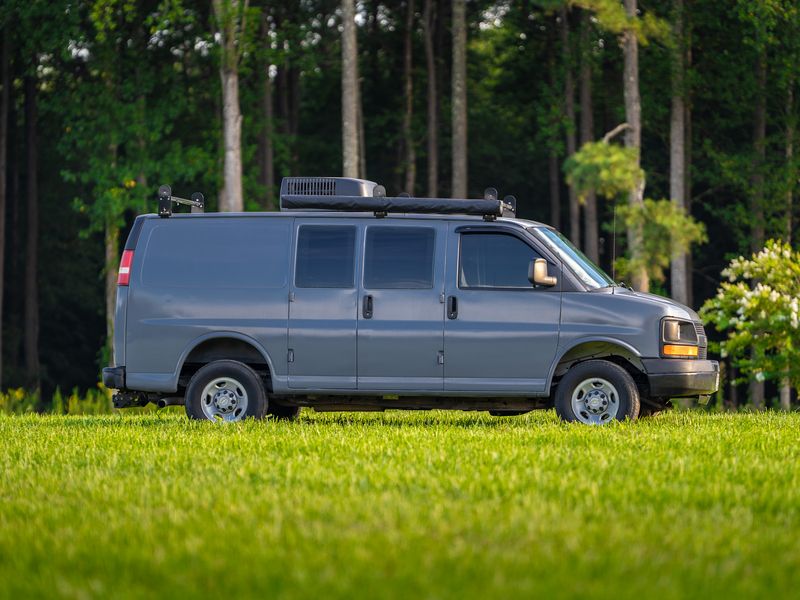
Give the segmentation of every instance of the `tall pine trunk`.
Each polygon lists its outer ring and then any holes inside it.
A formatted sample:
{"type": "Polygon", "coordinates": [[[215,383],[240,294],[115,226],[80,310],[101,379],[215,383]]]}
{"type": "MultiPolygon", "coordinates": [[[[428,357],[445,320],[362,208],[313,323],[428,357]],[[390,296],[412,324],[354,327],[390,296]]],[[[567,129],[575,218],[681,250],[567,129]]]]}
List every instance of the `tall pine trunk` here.
{"type": "MultiPolygon", "coordinates": [[[[686,181],[685,170],[686,163],[685,148],[686,118],[685,105],[685,68],[683,0],[674,0],[674,34],[675,48],[672,53],[672,88],[670,130],[670,197],[675,206],[682,211],[686,211],[687,207],[685,185],[686,181]]],[[[686,252],[674,251],[671,258],[671,287],[672,297],[680,303],[688,304],[688,282],[686,252]]]]}
{"type": "MultiPolygon", "coordinates": [[[[764,246],[765,238],[764,213],[764,170],[766,154],[766,116],[767,108],[766,87],[767,71],[766,52],[763,48],[759,53],[756,66],[756,93],[753,124],[753,145],[755,157],[751,185],[752,189],[750,210],[752,219],[751,250],[756,253],[764,246]]],[[[750,398],[756,409],[760,410],[764,408],[764,383],[753,379],[749,386],[750,398]]],[[[757,349],[752,349],[754,360],[758,360],[757,349]]]]}
{"type": "Polygon", "coordinates": [[[264,120],[262,157],[262,184],[265,188],[265,210],[275,210],[275,193],[274,184],[275,180],[274,167],[274,144],[273,139],[274,133],[273,88],[270,73],[271,64],[265,66],[262,100],[262,108],[264,120]]]}
{"type": "MultiPolygon", "coordinates": [[[[641,161],[641,104],[639,87],[638,44],[635,28],[628,28],[623,32],[624,78],[624,97],[626,120],[629,126],[625,133],[625,146],[636,150],[636,168],[640,167],[641,161]]],[[[643,234],[641,226],[630,226],[627,231],[629,246],[634,267],[631,275],[633,287],[637,290],[645,292],[649,291],[649,277],[644,266],[643,255],[643,234]]],[[[629,192],[629,204],[636,210],[643,204],[644,180],[629,192]]],[[[623,0],[627,16],[631,20],[637,19],[637,0],[623,0]]]]}
{"type": "Polygon", "coordinates": [[[37,84],[33,74],[25,77],[25,107],[27,162],[27,219],[26,236],[25,299],[24,321],[25,327],[24,342],[27,386],[31,389],[39,389],[39,310],[38,287],[38,228],[39,224],[38,195],[38,151],[37,128],[38,113],[37,100],[37,84]]]}
{"type": "Polygon", "coordinates": [[[358,117],[358,97],[357,48],[354,0],[342,0],[342,18],[343,22],[342,43],[342,128],[343,160],[343,176],[348,177],[358,177],[360,172],[359,134],[358,117]]]}
{"type": "Polygon", "coordinates": [[[560,163],[558,155],[555,151],[551,149],[548,158],[548,171],[550,204],[550,224],[557,229],[560,229],[560,213],[561,209],[560,186],[560,163]]]}
{"type": "MultiPolygon", "coordinates": [[[[594,140],[594,123],[592,93],[592,67],[590,37],[590,20],[588,11],[583,10],[581,14],[581,31],[580,35],[581,47],[581,61],[579,77],[580,118],[580,141],[581,145],[585,144],[594,140]]],[[[597,200],[595,191],[591,189],[586,193],[584,203],[584,252],[594,263],[599,263],[599,244],[598,229],[597,200]]]]}
{"type": "Polygon", "coordinates": [[[404,39],[404,83],[405,105],[402,126],[404,152],[405,176],[404,190],[413,196],[416,180],[416,155],[412,129],[413,109],[413,38],[414,16],[414,0],[407,0],[404,39]]]}
{"type": "MultiPolygon", "coordinates": [[[[790,76],[787,87],[786,108],[785,155],[788,171],[786,197],[785,235],[787,243],[791,244],[792,234],[793,196],[796,179],[796,171],[794,167],[794,140],[796,123],[795,122],[794,77],[790,76]]],[[[788,377],[783,377],[780,386],[780,406],[782,410],[787,411],[791,410],[791,398],[792,390],[790,381],[788,377]]]]}
{"type": "Polygon", "coordinates": [[[223,174],[224,178],[223,191],[220,200],[220,211],[243,211],[242,163],[241,150],[241,132],[242,118],[239,97],[239,75],[238,70],[241,41],[244,16],[248,4],[246,0],[244,6],[240,8],[239,0],[213,0],[213,7],[219,28],[222,53],[220,67],[220,76],[222,88],[223,110],[223,139],[224,155],[223,174]]]}
{"type": "Polygon", "coordinates": [[[438,191],[438,111],[437,88],[437,71],[435,55],[434,35],[435,19],[435,8],[433,0],[425,0],[423,17],[424,27],[424,43],[426,59],[427,79],[427,196],[433,198],[437,197],[438,191]]]}
{"type": "MultiPolygon", "coordinates": [[[[7,182],[6,178],[7,168],[8,124],[8,117],[10,98],[10,77],[9,70],[10,38],[10,28],[6,26],[3,32],[2,54],[0,56],[0,100],[0,330],[3,329],[3,311],[5,250],[6,240],[5,232],[6,228],[6,212],[7,182]]],[[[2,390],[3,372],[3,335],[0,334],[0,390],[2,390]]]]}
{"type": "Polygon", "coordinates": [[[452,0],[452,178],[451,195],[455,198],[466,198],[468,191],[468,146],[467,100],[466,45],[467,40],[465,0],[452,0]]]}
{"type": "MultiPolygon", "coordinates": [[[[575,108],[575,84],[573,74],[569,19],[569,15],[566,5],[560,9],[560,29],[564,74],[564,115],[566,123],[566,149],[567,157],[571,157],[577,151],[575,108]]],[[[569,207],[570,237],[572,242],[577,246],[581,247],[580,228],[580,207],[578,195],[573,186],[569,186],[569,207]]]]}

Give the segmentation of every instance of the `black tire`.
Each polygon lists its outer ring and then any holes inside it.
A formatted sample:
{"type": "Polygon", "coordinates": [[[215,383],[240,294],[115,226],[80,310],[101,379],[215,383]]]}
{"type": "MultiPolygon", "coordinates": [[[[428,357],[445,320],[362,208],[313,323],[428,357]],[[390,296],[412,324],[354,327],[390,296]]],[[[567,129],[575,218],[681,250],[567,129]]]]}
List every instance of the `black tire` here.
{"type": "MultiPolygon", "coordinates": [[[[235,421],[247,418],[263,419],[269,407],[263,383],[261,379],[255,371],[245,364],[234,360],[217,360],[203,366],[192,377],[186,390],[185,399],[185,405],[187,416],[192,419],[201,420],[231,420],[235,421]],[[246,395],[246,408],[239,414],[235,412],[235,408],[227,415],[218,419],[208,415],[203,407],[204,401],[208,407],[208,399],[201,398],[206,387],[216,380],[222,378],[229,379],[239,386],[238,391],[241,396],[246,395]]],[[[208,412],[214,412],[217,408],[208,408],[208,412]]],[[[231,386],[237,390],[236,385],[231,386]]]]}
{"type": "Polygon", "coordinates": [[[556,411],[560,418],[568,422],[579,421],[577,422],[602,424],[615,419],[621,421],[627,419],[634,420],[638,418],[640,410],[640,400],[637,386],[629,373],[619,365],[605,360],[591,360],[574,365],[558,384],[555,397],[555,405],[556,411]],[[591,379],[604,380],[612,385],[617,394],[602,395],[602,399],[609,407],[616,403],[616,412],[612,417],[610,409],[601,414],[594,414],[587,409],[577,414],[573,411],[572,396],[578,387],[587,383],[591,379]],[[607,414],[608,418],[604,420],[603,414],[607,414]]]}
{"type": "Polygon", "coordinates": [[[273,402],[269,406],[267,414],[278,420],[294,420],[298,415],[301,408],[297,406],[292,406],[280,405],[273,402]]]}

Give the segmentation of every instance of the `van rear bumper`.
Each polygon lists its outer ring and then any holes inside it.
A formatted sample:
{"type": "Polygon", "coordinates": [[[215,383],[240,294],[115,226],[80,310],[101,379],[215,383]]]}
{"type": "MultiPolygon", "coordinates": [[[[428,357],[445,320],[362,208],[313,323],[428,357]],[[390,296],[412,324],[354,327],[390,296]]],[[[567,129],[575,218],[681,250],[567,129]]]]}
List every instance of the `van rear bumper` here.
{"type": "Polygon", "coordinates": [[[125,389],[125,366],[119,366],[117,367],[107,367],[102,370],[102,378],[104,386],[110,389],[123,390],[125,389]]]}
{"type": "Polygon", "coordinates": [[[684,359],[642,359],[642,363],[647,373],[650,391],[650,395],[654,397],[681,397],[710,395],[716,392],[719,386],[719,365],[717,361],[684,359]]]}

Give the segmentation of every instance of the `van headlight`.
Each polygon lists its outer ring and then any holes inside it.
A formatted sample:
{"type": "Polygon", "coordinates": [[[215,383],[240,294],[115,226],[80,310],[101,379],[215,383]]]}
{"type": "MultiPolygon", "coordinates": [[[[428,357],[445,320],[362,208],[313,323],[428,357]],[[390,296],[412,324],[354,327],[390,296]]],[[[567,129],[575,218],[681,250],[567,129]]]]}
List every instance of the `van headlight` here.
{"type": "Polygon", "coordinates": [[[662,357],[686,358],[697,358],[699,353],[697,333],[693,323],[689,321],[685,321],[672,318],[666,318],[661,320],[661,353],[662,357]]]}

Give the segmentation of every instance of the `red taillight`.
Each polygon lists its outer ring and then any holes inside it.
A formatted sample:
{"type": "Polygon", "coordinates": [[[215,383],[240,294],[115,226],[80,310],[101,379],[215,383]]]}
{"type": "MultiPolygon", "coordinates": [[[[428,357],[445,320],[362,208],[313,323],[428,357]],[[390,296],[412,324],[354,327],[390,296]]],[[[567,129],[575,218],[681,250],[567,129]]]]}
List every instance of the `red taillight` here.
{"type": "Polygon", "coordinates": [[[118,273],[118,285],[123,286],[128,286],[129,284],[131,264],[133,260],[134,252],[133,250],[124,250],[122,255],[118,273]]]}

